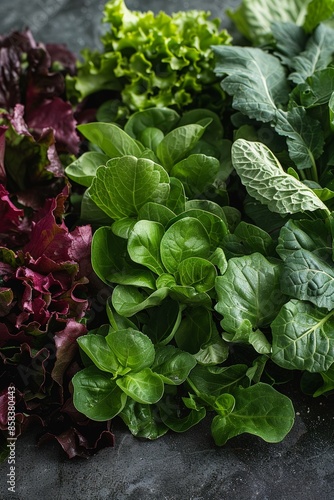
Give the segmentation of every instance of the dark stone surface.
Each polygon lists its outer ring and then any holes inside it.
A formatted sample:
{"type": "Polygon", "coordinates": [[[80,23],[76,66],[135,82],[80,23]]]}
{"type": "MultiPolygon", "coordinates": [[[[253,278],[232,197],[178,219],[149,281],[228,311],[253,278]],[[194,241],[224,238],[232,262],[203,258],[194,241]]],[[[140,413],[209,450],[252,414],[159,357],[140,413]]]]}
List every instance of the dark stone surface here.
{"type": "MultiPolygon", "coordinates": [[[[171,433],[153,442],[139,440],[133,437],[120,422],[115,422],[115,448],[106,448],[88,460],[78,459],[68,460],[60,447],[52,442],[36,448],[35,432],[32,431],[18,440],[16,448],[16,495],[7,491],[7,480],[8,466],[6,462],[0,466],[0,499],[45,500],[124,500],[222,500],[227,499],[250,500],[330,500],[334,498],[334,411],[332,400],[323,398],[314,399],[303,396],[297,388],[292,394],[296,412],[296,422],[291,432],[283,442],[278,444],[268,444],[255,437],[244,435],[233,439],[223,448],[216,448],[210,434],[210,421],[206,420],[185,434],[178,435],[171,433]]],[[[101,32],[100,23],[104,1],[98,0],[0,0],[0,32],[4,34],[29,25],[37,41],[67,43],[70,48],[78,53],[83,46],[98,47],[101,32]]],[[[239,2],[233,1],[214,0],[205,5],[202,0],[184,1],[128,0],[127,5],[132,8],[158,11],[162,9],[170,13],[179,9],[198,8],[210,9],[213,15],[221,18],[223,27],[231,27],[224,13],[227,7],[236,7],[239,2]]]]}
{"type": "MultiPolygon", "coordinates": [[[[0,23],[1,33],[7,33],[14,29],[22,29],[28,25],[37,41],[57,43],[66,43],[70,49],[78,54],[83,47],[87,46],[92,48],[100,46],[99,39],[103,29],[101,22],[105,0],[0,0],[0,23]]],[[[201,0],[167,0],[127,0],[126,4],[130,9],[141,10],[152,10],[156,12],[163,10],[169,14],[180,10],[193,9],[201,9],[210,11],[212,16],[221,19],[221,27],[234,29],[225,11],[229,8],[235,9],[239,4],[239,0],[211,0],[208,4],[201,0]]]]}

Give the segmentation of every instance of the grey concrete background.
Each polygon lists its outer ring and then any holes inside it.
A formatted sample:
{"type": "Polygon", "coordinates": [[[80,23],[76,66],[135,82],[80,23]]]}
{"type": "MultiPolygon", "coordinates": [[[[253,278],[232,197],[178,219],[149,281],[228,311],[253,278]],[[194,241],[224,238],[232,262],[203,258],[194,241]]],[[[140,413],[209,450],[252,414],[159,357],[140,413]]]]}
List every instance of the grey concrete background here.
{"type": "MultiPolygon", "coordinates": [[[[297,389],[293,399],[297,413],[295,426],[285,440],[278,444],[268,444],[255,437],[244,435],[233,439],[223,448],[215,447],[210,434],[210,419],[205,420],[185,434],[169,434],[153,442],[138,440],[129,433],[122,423],[116,420],[113,428],[116,440],[115,448],[105,448],[89,459],[77,459],[69,460],[59,446],[53,442],[36,447],[36,435],[40,430],[32,430],[17,441],[16,449],[16,494],[8,492],[7,477],[9,470],[7,461],[0,466],[0,499],[43,500],[221,500],[229,499],[248,500],[330,500],[334,498],[334,410],[331,398],[313,399],[302,395],[297,389]]],[[[30,27],[37,41],[66,43],[77,54],[84,46],[99,47],[100,23],[104,0],[0,0],[0,33],[5,34],[12,30],[30,27]]],[[[127,0],[128,8],[170,12],[192,8],[203,8],[222,20],[222,26],[230,29],[230,23],[224,13],[227,7],[236,7],[240,2],[229,0],[212,0],[209,4],[199,0],[187,1],[167,0],[127,0]]]]}

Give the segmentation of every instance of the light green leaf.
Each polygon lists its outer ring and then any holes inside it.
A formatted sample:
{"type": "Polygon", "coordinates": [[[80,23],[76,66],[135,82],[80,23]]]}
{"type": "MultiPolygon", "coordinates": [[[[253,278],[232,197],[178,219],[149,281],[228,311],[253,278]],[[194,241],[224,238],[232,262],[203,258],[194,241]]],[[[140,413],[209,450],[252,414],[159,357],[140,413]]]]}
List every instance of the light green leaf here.
{"type": "Polygon", "coordinates": [[[147,202],[139,211],[138,216],[138,220],[144,220],[155,221],[161,223],[164,227],[174,218],[176,214],[166,206],[157,203],[151,202],[147,202]]]}
{"type": "Polygon", "coordinates": [[[307,13],[306,18],[303,25],[306,32],[310,33],[320,23],[328,19],[333,18],[334,6],[334,0],[311,0],[308,4],[307,13]]]}
{"type": "Polygon", "coordinates": [[[156,152],[158,157],[165,169],[169,172],[173,166],[187,155],[195,145],[203,134],[206,129],[200,125],[195,124],[191,124],[178,127],[167,134],[159,144],[156,152]]]}
{"type": "Polygon", "coordinates": [[[204,227],[196,218],[186,217],[174,223],[165,233],[161,240],[161,244],[160,249],[162,262],[169,273],[175,273],[178,269],[180,262],[190,257],[198,257],[207,258],[210,253],[210,239],[204,227]]]}
{"type": "Polygon", "coordinates": [[[112,223],[111,228],[114,234],[119,237],[124,239],[128,239],[130,233],[136,223],[136,219],[134,218],[124,217],[126,218],[119,219],[116,221],[112,223]]]}
{"type": "Polygon", "coordinates": [[[159,129],[165,134],[169,132],[176,124],[179,121],[180,117],[176,111],[168,108],[160,108],[156,107],[154,108],[147,109],[133,113],[129,118],[124,127],[124,131],[132,137],[138,139],[145,130],[152,127],[159,129]]]}
{"type": "Polygon", "coordinates": [[[112,304],[118,314],[129,318],[141,310],[159,305],[169,294],[169,288],[165,287],[157,289],[149,295],[144,294],[134,286],[127,286],[119,285],[115,287],[112,296],[112,304]]]}
{"type": "Polygon", "coordinates": [[[296,213],[320,209],[328,211],[327,207],[312,191],[294,177],[285,172],[275,156],[264,144],[256,142],[249,142],[239,138],[232,146],[232,159],[234,167],[239,175],[249,194],[262,203],[268,206],[271,211],[284,215],[288,213],[296,213]]]}
{"type": "Polygon", "coordinates": [[[186,198],[183,184],[180,180],[170,176],[170,193],[168,198],[166,202],[166,207],[168,208],[176,214],[182,213],[185,209],[186,198]]]}
{"type": "Polygon", "coordinates": [[[212,289],[215,285],[215,281],[217,274],[216,268],[211,262],[206,259],[201,258],[197,257],[191,257],[182,261],[179,266],[177,273],[181,284],[185,286],[193,286],[197,292],[206,292],[212,289]]]}
{"type": "Polygon", "coordinates": [[[90,186],[96,174],[96,171],[99,166],[106,164],[110,157],[102,153],[96,152],[85,152],[78,158],[65,168],[65,172],[68,177],[73,181],[86,187],[90,186]]]}
{"type": "Polygon", "coordinates": [[[165,272],[160,256],[160,243],[164,233],[164,228],[160,223],[146,220],[142,220],[137,222],[131,231],[129,235],[128,243],[127,247],[130,258],[134,261],[147,267],[152,271],[159,275],[165,272]]]}
{"type": "MultiPolygon", "coordinates": [[[[178,220],[187,217],[191,217],[196,219],[201,222],[203,226],[207,232],[210,239],[211,247],[213,251],[218,247],[222,246],[225,237],[228,233],[227,225],[225,222],[225,218],[224,213],[222,218],[213,213],[208,211],[203,208],[190,208],[178,215],[175,219],[170,222],[170,226],[171,225],[178,220]]],[[[186,206],[189,206],[188,201],[186,206]]],[[[204,202],[202,206],[205,206],[204,202]]]]}
{"type": "Polygon", "coordinates": [[[130,368],[132,371],[137,372],[152,365],[155,357],[155,352],[153,344],[149,338],[139,331],[132,328],[128,328],[123,330],[111,331],[106,337],[106,341],[109,347],[116,357],[119,362],[126,368],[130,368]]]}
{"type": "Polygon", "coordinates": [[[113,352],[109,347],[104,336],[96,334],[88,334],[90,335],[85,335],[78,338],[78,342],[81,348],[89,357],[100,370],[107,372],[113,373],[117,372],[119,367],[119,363],[113,352]]]}
{"type": "Polygon", "coordinates": [[[153,404],[160,400],[164,391],[164,385],[162,379],[149,368],[145,368],[138,372],[132,372],[120,378],[116,379],[116,384],[131,398],[138,403],[147,404],[153,404]]]}
{"type": "Polygon", "coordinates": [[[148,159],[142,158],[137,159],[133,156],[125,156],[109,160],[106,166],[98,168],[97,172],[90,189],[90,194],[93,201],[110,217],[114,219],[137,216],[140,209],[143,205],[149,201],[160,201],[166,199],[169,193],[169,179],[167,174],[161,166],[148,159]]]}
{"type": "Polygon", "coordinates": [[[234,410],[224,416],[218,415],[214,418],[211,428],[212,434],[216,444],[221,447],[231,438],[244,433],[248,433],[260,437],[267,442],[274,443],[280,442],[286,436],[293,426],[294,420],[294,410],[290,399],[277,391],[267,384],[259,383],[255,385],[247,388],[238,387],[232,392],[235,399],[235,405],[234,410]]]}
{"type": "Polygon", "coordinates": [[[131,155],[139,157],[144,149],[144,147],[134,140],[118,126],[112,123],[92,122],[90,123],[82,124],[77,127],[81,134],[85,137],[92,143],[100,148],[105,154],[111,158],[127,155],[131,155]]]}
{"type": "Polygon", "coordinates": [[[285,368],[290,369],[307,370],[311,372],[321,372],[326,370],[334,363],[334,324],[333,311],[329,312],[316,308],[312,304],[292,299],[282,307],[281,311],[271,325],[273,338],[272,349],[272,358],[275,363],[285,368]]]}

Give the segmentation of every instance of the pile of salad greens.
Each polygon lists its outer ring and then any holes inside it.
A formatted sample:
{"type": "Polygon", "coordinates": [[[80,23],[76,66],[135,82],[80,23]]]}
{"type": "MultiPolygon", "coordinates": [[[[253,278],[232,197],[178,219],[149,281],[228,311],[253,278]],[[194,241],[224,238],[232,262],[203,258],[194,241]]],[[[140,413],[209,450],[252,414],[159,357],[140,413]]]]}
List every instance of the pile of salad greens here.
{"type": "Polygon", "coordinates": [[[0,57],[12,68],[17,97],[8,96],[10,68],[0,84],[1,119],[0,134],[1,213],[0,298],[1,428],[5,435],[7,386],[11,379],[16,384],[20,430],[31,420],[40,422],[44,429],[42,440],[56,438],[69,456],[87,456],[103,446],[113,444],[112,420],[121,418],[133,435],[154,440],[170,431],[184,432],[207,417],[215,444],[222,445],[235,436],[248,432],[272,444],[283,440],[294,424],[295,413],[290,388],[297,386],[308,398],[331,397],[334,389],[334,1],[330,0],[243,0],[236,12],[227,12],[243,40],[238,46],[207,12],[190,11],[173,14],[129,11],[123,0],[109,0],[104,9],[106,28],[100,51],[85,49],[73,68],[62,52],[24,43],[13,55],[0,39],[0,57]],[[60,83],[56,96],[26,90],[37,81],[41,65],[46,76],[60,83]],[[47,107],[59,110],[60,119],[45,124],[47,107]],[[25,155],[36,160],[37,171],[26,169],[25,155]],[[63,133],[64,113],[71,133],[63,133]]]}

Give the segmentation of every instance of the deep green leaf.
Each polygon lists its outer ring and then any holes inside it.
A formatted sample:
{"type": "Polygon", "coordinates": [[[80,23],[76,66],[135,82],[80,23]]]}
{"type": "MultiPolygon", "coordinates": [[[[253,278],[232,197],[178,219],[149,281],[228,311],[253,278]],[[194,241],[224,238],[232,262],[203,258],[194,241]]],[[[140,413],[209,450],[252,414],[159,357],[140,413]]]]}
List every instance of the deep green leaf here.
{"type": "Polygon", "coordinates": [[[307,370],[311,372],[319,372],[327,370],[334,363],[334,326],[333,311],[329,312],[316,308],[312,304],[293,299],[284,305],[271,326],[273,339],[272,352],[272,357],[273,361],[284,368],[290,369],[307,370]]]}
{"type": "Polygon", "coordinates": [[[97,367],[91,366],[80,371],[73,376],[72,381],[74,389],[73,400],[74,405],[77,410],[93,420],[104,421],[111,419],[117,415],[123,408],[126,402],[127,397],[117,385],[115,381],[105,372],[100,371],[97,367]]]}
{"type": "Polygon", "coordinates": [[[112,302],[113,306],[118,313],[123,316],[130,317],[140,311],[149,307],[153,307],[158,305],[169,295],[169,288],[166,287],[160,288],[149,295],[145,295],[138,290],[135,286],[127,286],[119,285],[115,287],[112,296],[112,302]]]}
{"type": "Polygon", "coordinates": [[[164,228],[160,223],[146,220],[141,220],[136,223],[130,232],[127,247],[130,258],[135,262],[145,266],[158,275],[163,274],[165,270],[161,261],[160,252],[160,246],[161,240],[164,234],[164,228]]]}
{"type": "Polygon", "coordinates": [[[189,374],[196,364],[196,360],[192,355],[187,352],[182,351],[171,345],[160,347],[156,348],[156,356],[153,364],[151,368],[154,372],[159,374],[164,383],[170,385],[180,385],[185,381],[189,374]]]}
{"type": "Polygon", "coordinates": [[[218,415],[213,419],[211,430],[216,444],[219,446],[223,445],[231,438],[244,433],[252,434],[260,437],[264,440],[271,443],[276,443],[282,440],[292,428],[294,421],[294,410],[291,402],[289,398],[281,394],[267,384],[259,383],[255,385],[247,388],[238,387],[232,392],[235,399],[235,406],[232,412],[224,416],[218,415]]]}
{"type": "Polygon", "coordinates": [[[216,289],[218,296],[218,301],[215,309],[224,316],[221,325],[228,333],[236,333],[245,320],[248,320],[254,329],[267,325],[274,319],[286,299],[280,290],[280,278],[281,270],[280,265],[269,262],[265,257],[258,253],[247,256],[232,258],[228,261],[228,266],[227,270],[223,276],[218,276],[216,280],[216,289]]]}
{"type": "Polygon", "coordinates": [[[190,217],[186,217],[176,222],[167,230],[162,238],[160,249],[162,262],[169,273],[174,273],[176,272],[181,261],[190,257],[197,257],[208,258],[210,251],[210,242],[208,234],[202,224],[196,219],[190,217]]]}
{"type": "Polygon", "coordinates": [[[285,294],[298,299],[310,301],[318,307],[330,310],[334,309],[334,266],[328,264],[323,260],[312,253],[308,250],[301,249],[294,252],[285,259],[284,265],[281,278],[281,289],[285,294]]]}

